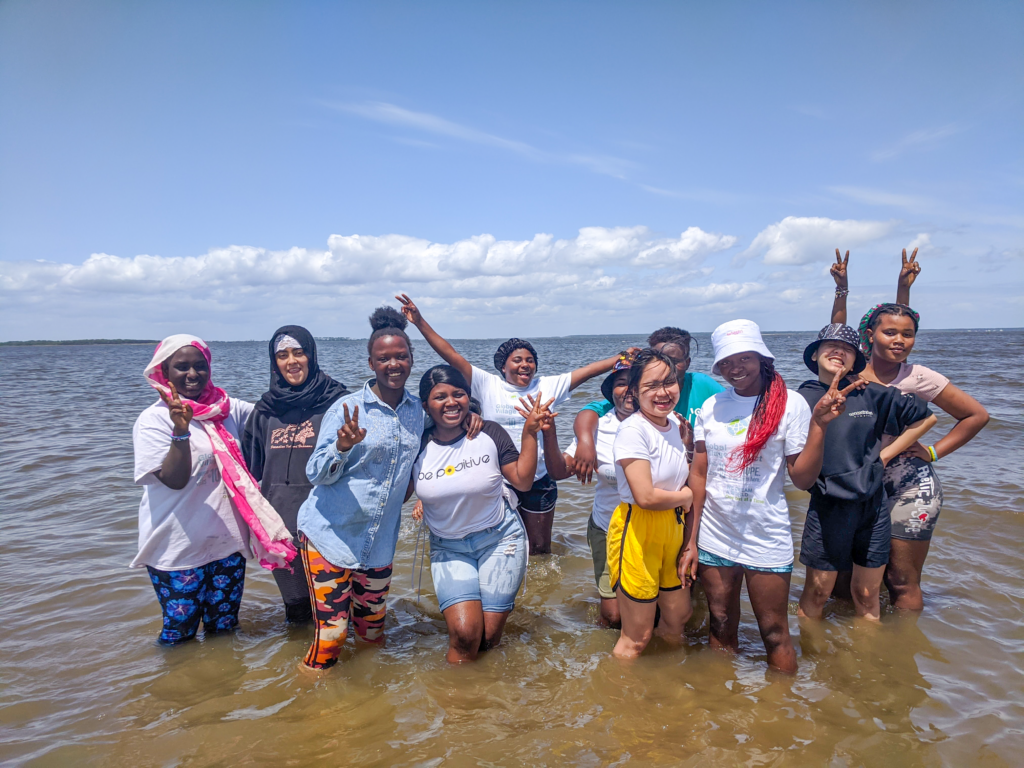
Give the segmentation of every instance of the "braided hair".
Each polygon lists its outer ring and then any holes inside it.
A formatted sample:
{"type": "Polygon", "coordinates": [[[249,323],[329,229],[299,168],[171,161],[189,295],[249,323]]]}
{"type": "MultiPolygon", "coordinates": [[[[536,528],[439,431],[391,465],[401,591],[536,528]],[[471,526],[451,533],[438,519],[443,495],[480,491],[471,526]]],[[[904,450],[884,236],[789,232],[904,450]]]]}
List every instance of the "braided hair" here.
{"type": "Polygon", "coordinates": [[[380,338],[387,336],[396,336],[404,340],[411,356],[413,352],[413,346],[408,336],[405,332],[408,322],[404,315],[392,307],[384,305],[375,309],[368,319],[373,330],[367,345],[368,353],[372,355],[372,348],[375,341],[380,338]]]}
{"type": "Polygon", "coordinates": [[[919,314],[906,305],[895,303],[884,303],[875,306],[863,316],[858,327],[861,350],[866,358],[870,358],[872,349],[868,331],[875,329],[882,315],[903,316],[912,318],[916,334],[919,326],[919,314]]]}
{"type": "Polygon", "coordinates": [[[758,459],[760,453],[771,437],[777,430],[785,412],[788,394],[784,380],[775,369],[773,360],[762,356],[760,373],[761,377],[761,388],[758,394],[743,445],[732,450],[727,458],[726,466],[729,471],[742,472],[758,459]]]}
{"type": "Polygon", "coordinates": [[[517,338],[511,338],[499,346],[494,355],[494,364],[496,369],[503,374],[505,364],[510,356],[518,349],[525,349],[534,357],[534,361],[539,363],[539,359],[535,349],[528,341],[517,338]]]}

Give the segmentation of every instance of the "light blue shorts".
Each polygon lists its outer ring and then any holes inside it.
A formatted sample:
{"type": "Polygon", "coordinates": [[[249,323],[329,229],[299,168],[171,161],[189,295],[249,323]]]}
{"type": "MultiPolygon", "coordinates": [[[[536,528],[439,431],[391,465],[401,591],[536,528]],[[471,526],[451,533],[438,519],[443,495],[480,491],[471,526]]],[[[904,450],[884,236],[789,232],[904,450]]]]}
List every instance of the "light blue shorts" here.
{"type": "Polygon", "coordinates": [[[528,551],[526,534],[518,515],[505,503],[505,518],[499,525],[470,534],[461,539],[444,539],[430,534],[431,573],[437,598],[442,611],[458,603],[469,601],[480,601],[484,612],[498,613],[513,610],[516,595],[523,581],[527,567],[528,551]]]}
{"type": "Polygon", "coordinates": [[[776,567],[760,567],[743,565],[703,550],[704,549],[698,549],[698,564],[713,567],[732,567],[739,566],[749,570],[762,572],[781,573],[791,573],[793,570],[793,564],[776,567]]]}

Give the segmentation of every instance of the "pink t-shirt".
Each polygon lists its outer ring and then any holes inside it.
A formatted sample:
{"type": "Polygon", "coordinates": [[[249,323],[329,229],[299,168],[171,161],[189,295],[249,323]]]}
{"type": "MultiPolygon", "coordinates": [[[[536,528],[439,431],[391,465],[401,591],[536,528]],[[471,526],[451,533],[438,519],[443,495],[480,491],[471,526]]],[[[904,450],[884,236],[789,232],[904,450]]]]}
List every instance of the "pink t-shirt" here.
{"type": "Polygon", "coordinates": [[[941,392],[949,382],[946,377],[924,366],[913,364],[901,363],[897,376],[887,386],[895,387],[905,394],[914,394],[929,402],[933,401],[941,392]]]}

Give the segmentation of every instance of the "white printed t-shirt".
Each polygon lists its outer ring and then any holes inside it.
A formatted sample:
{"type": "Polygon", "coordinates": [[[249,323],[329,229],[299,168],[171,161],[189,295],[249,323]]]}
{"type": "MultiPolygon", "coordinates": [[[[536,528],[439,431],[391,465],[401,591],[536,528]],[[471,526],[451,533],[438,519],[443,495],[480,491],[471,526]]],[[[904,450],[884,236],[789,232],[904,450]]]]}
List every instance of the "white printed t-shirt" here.
{"type": "MultiPolygon", "coordinates": [[[[620,501],[613,455],[613,446],[616,435],[622,423],[613,409],[599,419],[595,442],[597,462],[597,475],[592,512],[592,516],[596,525],[603,531],[608,530],[612,514],[620,501]]],[[[575,438],[564,452],[570,456],[575,457],[579,442],[575,438]]]]}
{"type": "MultiPolygon", "coordinates": [[[[473,397],[480,403],[483,419],[496,422],[506,430],[517,450],[521,449],[522,430],[526,419],[515,410],[521,399],[529,395],[536,397],[539,391],[545,401],[554,398],[551,409],[555,410],[570,396],[571,372],[555,376],[534,377],[528,387],[517,387],[510,384],[502,377],[473,366],[470,385],[473,397]]],[[[548,473],[544,462],[543,443],[541,439],[538,446],[538,462],[534,480],[542,479],[548,473]]]]}
{"type": "Polygon", "coordinates": [[[669,414],[667,427],[663,430],[652,423],[640,412],[635,412],[621,423],[614,439],[613,452],[618,492],[621,502],[636,504],[620,462],[629,459],[641,459],[650,462],[653,487],[661,490],[680,491],[687,480],[689,467],[686,457],[686,450],[680,434],[680,417],[674,413],[669,414]]]}
{"type": "Polygon", "coordinates": [[[423,504],[424,519],[432,534],[444,539],[462,539],[470,534],[499,525],[504,518],[504,480],[500,467],[518,460],[519,452],[504,429],[495,422],[485,420],[480,434],[468,441],[464,434],[452,443],[441,443],[432,437],[433,429],[424,435],[424,444],[413,466],[412,472],[416,494],[423,504]]]}
{"type": "Polygon", "coordinates": [[[786,407],[778,428],[762,450],[757,460],[741,473],[729,472],[725,467],[730,452],[743,444],[757,398],[737,396],[733,387],[709,398],[701,408],[694,426],[694,442],[705,442],[708,459],[706,494],[698,537],[698,548],[743,565],[766,568],[786,566],[794,562],[794,551],[789,511],[784,492],[786,457],[800,453],[806,442],[811,412],[803,396],[788,389],[786,407]]]}
{"type": "MultiPolygon", "coordinates": [[[[193,420],[189,427],[192,470],[187,486],[180,490],[169,489],[154,474],[161,467],[170,447],[173,425],[167,408],[161,400],[142,411],[133,428],[134,459],[134,482],[144,488],[139,510],[139,550],[130,567],[150,566],[158,570],[180,570],[198,567],[239,552],[248,559],[252,557],[249,545],[249,529],[231,503],[214,456],[211,443],[201,422],[193,420]]],[[[253,409],[253,404],[230,397],[229,415],[222,424],[238,443],[242,428],[253,409]]]]}

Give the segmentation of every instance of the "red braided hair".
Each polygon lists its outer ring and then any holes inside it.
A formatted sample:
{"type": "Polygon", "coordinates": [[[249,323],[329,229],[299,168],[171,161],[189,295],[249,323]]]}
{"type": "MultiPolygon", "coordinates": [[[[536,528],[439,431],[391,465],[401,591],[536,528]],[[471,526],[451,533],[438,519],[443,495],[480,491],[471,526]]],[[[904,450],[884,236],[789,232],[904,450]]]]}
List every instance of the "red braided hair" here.
{"type": "Polygon", "coordinates": [[[744,444],[734,449],[728,456],[726,465],[729,471],[740,472],[744,470],[756,461],[761,451],[778,428],[784,414],[787,401],[787,390],[783,378],[775,371],[773,361],[762,357],[761,368],[762,385],[748,427],[744,444]]]}

